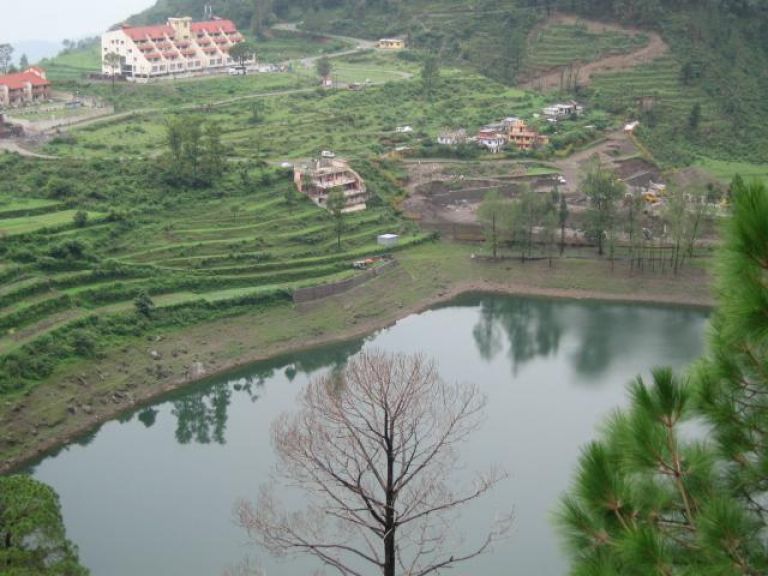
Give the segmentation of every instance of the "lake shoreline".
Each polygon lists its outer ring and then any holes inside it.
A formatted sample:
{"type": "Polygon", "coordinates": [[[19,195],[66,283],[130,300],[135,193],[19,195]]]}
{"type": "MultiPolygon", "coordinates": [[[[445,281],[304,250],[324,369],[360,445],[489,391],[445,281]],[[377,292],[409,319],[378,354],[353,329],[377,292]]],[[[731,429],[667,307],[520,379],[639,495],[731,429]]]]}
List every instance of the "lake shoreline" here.
{"type": "MultiPolygon", "coordinates": [[[[5,474],[25,468],[34,462],[55,452],[111,420],[155,401],[163,396],[187,386],[245,368],[249,365],[285,355],[364,337],[382,330],[411,315],[420,313],[468,294],[489,294],[614,303],[682,306],[710,310],[714,303],[712,298],[704,298],[695,292],[667,293],[643,291],[621,293],[573,288],[554,288],[532,285],[525,282],[488,280],[489,279],[457,280],[437,288],[416,300],[386,309],[382,313],[357,321],[354,315],[355,309],[349,310],[345,301],[354,301],[357,292],[369,290],[373,283],[391,291],[399,284],[391,272],[342,294],[293,306],[299,322],[319,307],[335,306],[353,315],[351,324],[340,330],[293,338],[285,342],[272,342],[255,352],[244,352],[231,358],[214,358],[205,363],[205,370],[188,372],[184,376],[165,379],[146,388],[122,392],[119,386],[108,387],[110,401],[100,406],[91,406],[91,414],[80,410],[67,415],[65,432],[31,442],[14,457],[0,463],[0,474],[5,474]]],[[[145,365],[148,371],[154,361],[147,359],[145,365]]],[[[236,323],[237,317],[225,320],[236,323]]]]}

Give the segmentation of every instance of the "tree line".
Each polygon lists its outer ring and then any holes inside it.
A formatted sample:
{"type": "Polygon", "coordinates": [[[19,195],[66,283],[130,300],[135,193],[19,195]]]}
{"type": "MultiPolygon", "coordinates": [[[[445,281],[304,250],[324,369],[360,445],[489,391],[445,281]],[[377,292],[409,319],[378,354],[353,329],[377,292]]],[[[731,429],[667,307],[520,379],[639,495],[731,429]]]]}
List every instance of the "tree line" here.
{"type": "Polygon", "coordinates": [[[599,256],[607,255],[613,263],[619,248],[633,270],[670,271],[677,273],[688,259],[694,257],[696,245],[712,215],[712,202],[717,195],[713,189],[670,186],[665,193],[665,204],[649,216],[650,207],[644,194],[629,191],[617,175],[598,162],[593,162],[582,178],[580,189],[588,201],[585,209],[576,222],[563,193],[556,186],[548,193],[535,192],[526,186],[513,198],[505,197],[496,190],[488,192],[478,210],[477,217],[483,227],[485,240],[493,257],[497,258],[502,248],[517,249],[521,261],[545,257],[551,262],[555,251],[562,255],[568,242],[567,230],[578,230],[589,244],[596,247],[599,256]]]}

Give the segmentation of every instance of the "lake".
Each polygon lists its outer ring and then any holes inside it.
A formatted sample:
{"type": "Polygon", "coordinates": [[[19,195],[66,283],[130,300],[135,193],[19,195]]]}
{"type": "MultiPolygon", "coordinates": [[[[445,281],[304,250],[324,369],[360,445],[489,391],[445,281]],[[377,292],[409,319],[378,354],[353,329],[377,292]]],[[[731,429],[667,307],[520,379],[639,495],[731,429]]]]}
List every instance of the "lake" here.
{"type": "Polygon", "coordinates": [[[81,559],[96,576],[216,576],[248,556],[271,576],[309,574],[316,565],[309,561],[275,561],[252,544],[233,520],[233,507],[238,497],[254,498],[275,467],[269,432],[274,416],[293,407],[297,394],[310,378],[338,366],[364,348],[374,347],[388,351],[422,352],[436,360],[444,379],[478,383],[488,400],[483,426],[460,448],[462,469],[456,471],[457,479],[495,464],[508,472],[511,478],[462,513],[458,525],[471,545],[498,511],[514,510],[515,522],[510,540],[497,544],[492,552],[457,568],[453,573],[564,576],[568,569],[550,520],[559,497],[568,486],[581,447],[592,438],[603,417],[626,402],[625,385],[658,364],[684,368],[702,353],[707,324],[707,312],[684,308],[467,294],[453,303],[407,318],[367,338],[286,356],[206,381],[164,397],[155,404],[103,425],[100,429],[34,465],[34,476],[52,486],[60,495],[68,536],[79,546],[81,559]]]}

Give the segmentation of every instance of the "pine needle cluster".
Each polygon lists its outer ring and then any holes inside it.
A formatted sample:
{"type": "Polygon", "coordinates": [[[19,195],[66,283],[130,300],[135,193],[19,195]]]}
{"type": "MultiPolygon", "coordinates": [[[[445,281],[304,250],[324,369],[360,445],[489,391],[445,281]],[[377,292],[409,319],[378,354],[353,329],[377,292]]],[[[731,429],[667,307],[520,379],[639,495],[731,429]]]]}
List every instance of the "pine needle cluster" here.
{"type": "Polygon", "coordinates": [[[615,413],[605,425],[599,438],[583,449],[573,486],[558,508],[557,521],[571,557],[573,576],[655,575],[664,576],[754,576],[768,574],[768,255],[768,190],[760,183],[747,184],[737,178],[733,184],[733,214],[724,227],[724,245],[718,257],[718,307],[714,316],[708,353],[687,376],[677,375],[667,368],[653,370],[650,383],[640,378],[630,385],[630,407],[615,413]]]}

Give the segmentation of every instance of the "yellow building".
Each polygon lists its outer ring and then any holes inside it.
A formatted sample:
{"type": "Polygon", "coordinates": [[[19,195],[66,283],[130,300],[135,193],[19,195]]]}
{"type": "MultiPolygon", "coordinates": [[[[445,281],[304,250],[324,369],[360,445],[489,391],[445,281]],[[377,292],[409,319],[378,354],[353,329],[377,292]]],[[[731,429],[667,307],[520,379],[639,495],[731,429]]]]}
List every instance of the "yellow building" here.
{"type": "Polygon", "coordinates": [[[392,50],[405,49],[405,40],[398,38],[383,38],[378,41],[378,48],[383,49],[392,50]]]}

